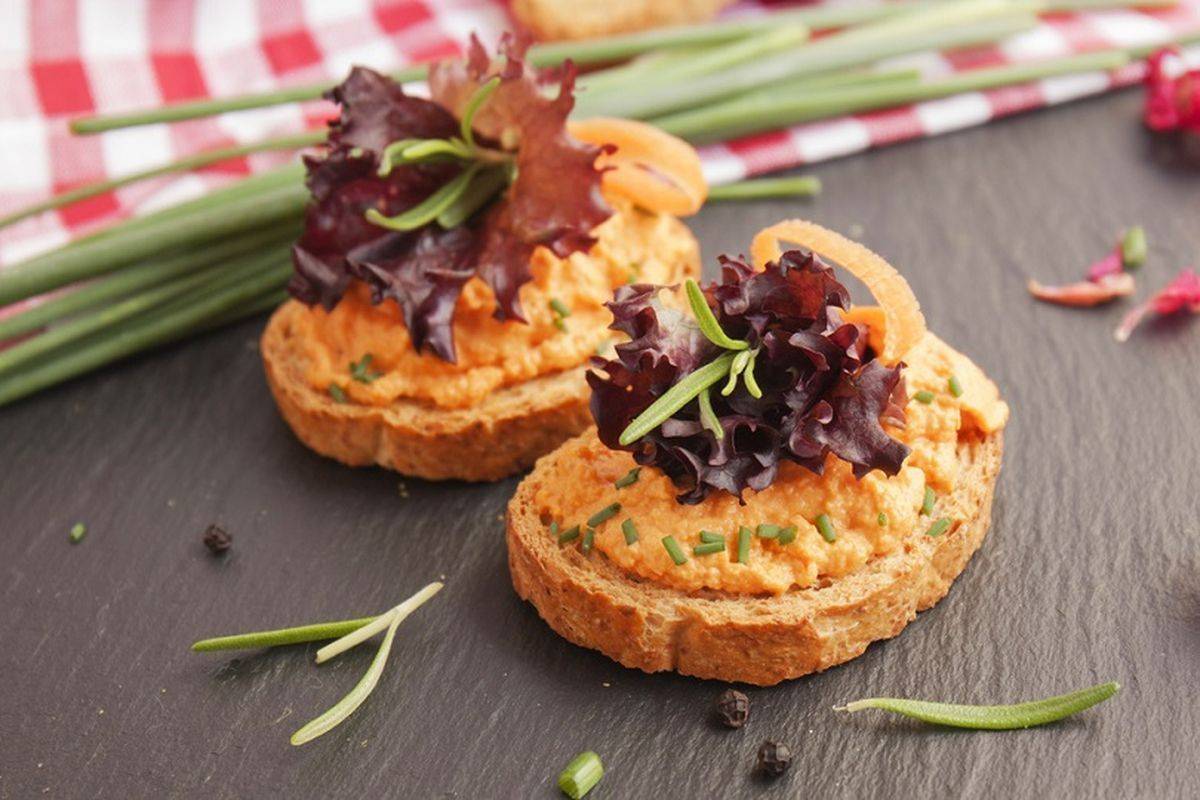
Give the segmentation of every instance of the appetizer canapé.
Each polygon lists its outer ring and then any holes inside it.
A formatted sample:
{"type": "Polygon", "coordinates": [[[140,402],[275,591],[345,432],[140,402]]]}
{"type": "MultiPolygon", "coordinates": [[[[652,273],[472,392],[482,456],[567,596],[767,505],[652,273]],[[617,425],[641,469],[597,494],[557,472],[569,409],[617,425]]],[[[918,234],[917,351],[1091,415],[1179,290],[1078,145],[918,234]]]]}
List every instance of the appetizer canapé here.
{"type": "Polygon", "coordinates": [[[544,75],[525,67],[518,48],[505,40],[502,59],[492,60],[476,40],[467,59],[433,65],[430,75],[431,100],[413,97],[385,76],[360,68],[330,94],[342,111],[330,126],[328,152],[306,161],[312,198],[304,232],[294,248],[293,297],[274,315],[262,339],[268,378],[280,409],[297,435],[312,449],[352,465],[378,464],[421,478],[491,480],[520,470],[588,425],[586,362],[609,342],[607,302],[615,287],[635,281],[672,283],[698,271],[697,243],[677,216],[696,212],[707,194],[698,158],[687,144],[643,123],[604,119],[567,123],[572,104],[573,70],[565,68],[550,88],[544,75]]]}
{"type": "Polygon", "coordinates": [[[627,666],[766,685],[832,666],[859,655],[870,642],[892,636],[944,595],[986,533],[1008,411],[995,387],[972,362],[926,330],[918,305],[903,277],[869,250],[810,223],[792,220],[761,232],[753,244],[754,265],[724,257],[721,280],[703,289],[689,281],[685,301],[660,287],[641,283],[616,290],[613,328],[629,338],[589,374],[596,426],[538,461],[509,506],[507,536],[513,584],[555,630],[575,643],[601,650],[627,666]],[[873,293],[879,306],[851,307],[848,292],[822,256],[853,272],[873,293]],[[780,239],[805,248],[780,252],[780,239]]]}

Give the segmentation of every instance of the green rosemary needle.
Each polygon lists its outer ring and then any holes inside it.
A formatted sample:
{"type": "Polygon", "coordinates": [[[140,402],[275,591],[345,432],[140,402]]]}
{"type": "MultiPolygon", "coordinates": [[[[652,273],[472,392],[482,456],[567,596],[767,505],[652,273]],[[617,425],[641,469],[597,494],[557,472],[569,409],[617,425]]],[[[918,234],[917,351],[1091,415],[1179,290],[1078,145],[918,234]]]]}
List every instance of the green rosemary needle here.
{"type": "Polygon", "coordinates": [[[471,147],[475,146],[473,126],[473,120],[478,111],[488,100],[498,87],[501,81],[500,76],[494,76],[482,85],[478,87],[465,106],[461,119],[460,130],[462,138],[467,145],[471,147]]]}
{"type": "Polygon", "coordinates": [[[690,373],[673,386],[633,420],[622,433],[618,440],[621,445],[628,445],[641,438],[656,428],[698,395],[700,391],[718,382],[728,371],[734,357],[734,353],[725,353],[706,365],[690,373]]]}
{"type": "Polygon", "coordinates": [[[625,541],[627,545],[635,544],[639,539],[638,531],[633,520],[630,518],[624,521],[621,526],[625,541]]]}
{"type": "Polygon", "coordinates": [[[733,339],[724,332],[708,304],[701,289],[695,280],[689,278],[684,282],[688,301],[702,333],[714,344],[727,350],[741,351],[749,348],[749,343],[743,340],[733,339]]]}
{"type": "Polygon", "coordinates": [[[737,353],[730,367],[728,381],[721,391],[722,396],[729,396],[736,388],[738,377],[744,370],[751,356],[751,351],[746,350],[737,353]]]}
{"type": "Polygon", "coordinates": [[[832,543],[836,541],[837,537],[836,531],[828,514],[822,513],[815,519],[815,524],[820,534],[828,543],[832,543]]]}
{"type": "Polygon", "coordinates": [[[756,358],[758,352],[756,348],[751,354],[741,375],[747,390],[751,396],[757,399],[762,397],[762,391],[758,384],[754,373],[756,358]]]}
{"type": "Polygon", "coordinates": [[[716,440],[722,440],[725,435],[720,420],[715,413],[711,401],[711,387],[706,387],[698,394],[699,417],[703,427],[710,431],[716,440]]]}
{"type": "Polygon", "coordinates": [[[1006,730],[1027,728],[1042,725],[1059,720],[1095,705],[1115,695],[1121,689],[1116,681],[1090,687],[1073,692],[1044,699],[1009,705],[967,705],[883,697],[859,700],[834,708],[838,711],[853,712],[871,708],[889,711],[934,724],[980,730],[1006,730]]]}
{"type": "Polygon", "coordinates": [[[597,528],[606,521],[616,515],[621,509],[621,504],[618,502],[614,502],[594,513],[592,516],[587,519],[586,524],[589,528],[597,528]]]}
{"type": "Polygon", "coordinates": [[[687,557],[682,549],[673,536],[669,535],[661,539],[662,544],[676,565],[681,565],[687,562],[687,557]]]}
{"type": "Polygon", "coordinates": [[[205,652],[242,649],[255,649],[327,640],[338,639],[378,619],[378,617],[367,617],[357,619],[320,623],[280,629],[210,638],[195,642],[191,649],[197,652],[205,652]]]}
{"type": "Polygon", "coordinates": [[[614,482],[615,488],[620,489],[626,488],[637,482],[639,478],[641,469],[640,467],[636,467],[614,482]]]}
{"type": "Polygon", "coordinates": [[[820,179],[813,176],[789,176],[791,177],[754,179],[710,187],[707,201],[718,201],[805,197],[810,197],[820,194],[822,187],[820,179]]]}

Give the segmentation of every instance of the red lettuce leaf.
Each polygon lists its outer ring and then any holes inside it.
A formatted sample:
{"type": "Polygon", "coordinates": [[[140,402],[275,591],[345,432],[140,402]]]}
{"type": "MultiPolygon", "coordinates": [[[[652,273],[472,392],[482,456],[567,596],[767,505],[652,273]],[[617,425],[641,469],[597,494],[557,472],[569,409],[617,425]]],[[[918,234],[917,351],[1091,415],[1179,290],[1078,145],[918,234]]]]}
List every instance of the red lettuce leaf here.
{"type": "Polygon", "coordinates": [[[724,435],[720,440],[701,425],[695,400],[648,435],[626,447],[618,439],[630,422],[680,379],[717,356],[720,351],[705,338],[693,322],[655,300],[656,286],[623,287],[609,306],[615,318],[612,328],[630,336],[630,341],[617,346],[615,359],[597,359],[588,379],[593,391],[591,409],[604,445],[632,452],[638,463],[660,469],[681,489],[680,503],[699,503],[716,489],[741,497],[746,488],[761,490],[773,483],[781,460],[789,460],[820,474],[830,453],[851,463],[858,478],[875,468],[896,475],[910,450],[887,434],[881,423],[903,425],[906,399],[901,366],[887,367],[873,358],[863,326],[843,323],[840,310],[849,307],[849,294],[828,266],[810,253],[790,250],[760,273],[741,261],[722,257],[722,280],[703,291],[723,330],[756,348],[754,373],[763,397],[753,398],[742,383],[726,398],[719,382],[709,394],[724,435]]]}
{"type": "Polygon", "coordinates": [[[544,97],[540,88],[547,74],[525,69],[522,47],[506,38],[502,43],[503,58],[495,65],[474,37],[468,59],[435,65],[431,70],[434,101],[408,96],[399,84],[371,70],[355,67],[345,81],[326,96],[341,106],[340,116],[330,124],[327,154],[306,159],[307,185],[312,195],[302,236],[293,248],[294,273],[288,289],[300,301],[333,309],[354,279],[369,285],[373,302],[397,301],[415,349],[428,349],[448,362],[456,360],[452,328],[455,307],[465,282],[478,275],[495,292],[497,318],[524,320],[518,298],[519,288],[531,279],[530,259],[535,248],[544,245],[562,258],[596,243],[590,232],[612,214],[600,193],[600,173],[593,164],[601,149],[575,141],[566,133],[566,119],[573,105],[573,69],[564,69],[557,97],[544,97]],[[459,174],[463,166],[452,163],[407,164],[394,167],[385,178],[377,175],[382,153],[389,143],[403,139],[446,139],[458,135],[462,108],[478,87],[494,75],[501,77],[499,86],[476,117],[477,142],[487,147],[489,158],[514,159],[518,176],[510,188],[460,227],[448,231],[433,223],[411,232],[397,232],[369,223],[364,216],[368,208],[393,217],[417,205],[459,174]]]}

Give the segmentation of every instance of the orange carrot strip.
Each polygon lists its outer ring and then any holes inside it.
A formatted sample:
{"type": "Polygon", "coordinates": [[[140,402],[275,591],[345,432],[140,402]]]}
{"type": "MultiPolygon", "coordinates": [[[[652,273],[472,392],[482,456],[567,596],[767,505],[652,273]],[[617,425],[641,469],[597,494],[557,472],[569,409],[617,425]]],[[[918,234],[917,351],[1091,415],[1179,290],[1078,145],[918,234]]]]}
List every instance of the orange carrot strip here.
{"type": "Polygon", "coordinates": [[[602,156],[597,160],[597,167],[611,167],[603,177],[604,190],[626,198],[651,211],[682,216],[695,214],[705,202],[708,190],[698,153],[684,141],[644,122],[614,118],[592,118],[569,123],[569,133],[579,140],[600,146],[611,145],[616,147],[616,152],[602,156]]]}
{"type": "Polygon", "coordinates": [[[795,219],[782,221],[761,231],[752,239],[751,252],[755,265],[761,269],[768,261],[776,261],[782,253],[780,244],[785,241],[797,244],[832,261],[857,277],[868,287],[884,314],[883,345],[878,354],[883,363],[897,363],[924,335],[927,327],[918,302],[909,286],[900,273],[883,259],[865,247],[834,232],[807,221],[795,219]]]}

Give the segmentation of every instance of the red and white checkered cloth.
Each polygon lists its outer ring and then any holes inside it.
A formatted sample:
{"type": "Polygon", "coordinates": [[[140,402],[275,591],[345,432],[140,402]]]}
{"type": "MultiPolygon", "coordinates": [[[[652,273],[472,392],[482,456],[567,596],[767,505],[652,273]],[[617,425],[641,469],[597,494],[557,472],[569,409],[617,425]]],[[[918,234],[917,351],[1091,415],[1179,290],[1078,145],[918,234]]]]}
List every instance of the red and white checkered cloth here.
{"type": "MultiPolygon", "coordinates": [[[[491,40],[512,23],[502,0],[0,0],[0,215],[73,186],[154,166],[196,151],[297,130],[327,116],[329,107],[320,102],[255,110],[170,125],[156,125],[85,137],[70,135],[66,123],[74,116],[129,109],[204,96],[222,96],[342,77],[354,63],[389,71],[410,62],[454,54],[472,30],[491,40]]],[[[1065,102],[1140,80],[1140,64],[1117,72],[1063,77],[994,91],[970,93],[901,108],[816,123],[705,148],[702,152],[707,175],[714,184],[831,158],[898,141],[960,129],[1025,110],[1065,102]]],[[[928,76],[1089,51],[1098,48],[1160,43],[1174,36],[1200,32],[1200,0],[1185,0],[1175,8],[1152,11],[1106,11],[1057,16],[1000,44],[942,56],[929,54],[892,60],[895,65],[919,66],[928,76]]],[[[279,164],[287,154],[263,153],[196,173],[141,183],[0,231],[0,264],[10,264],[120,217],[175,203],[242,175],[279,164]]],[[[762,12],[759,0],[746,0],[727,11],[731,15],[762,12]]]]}

